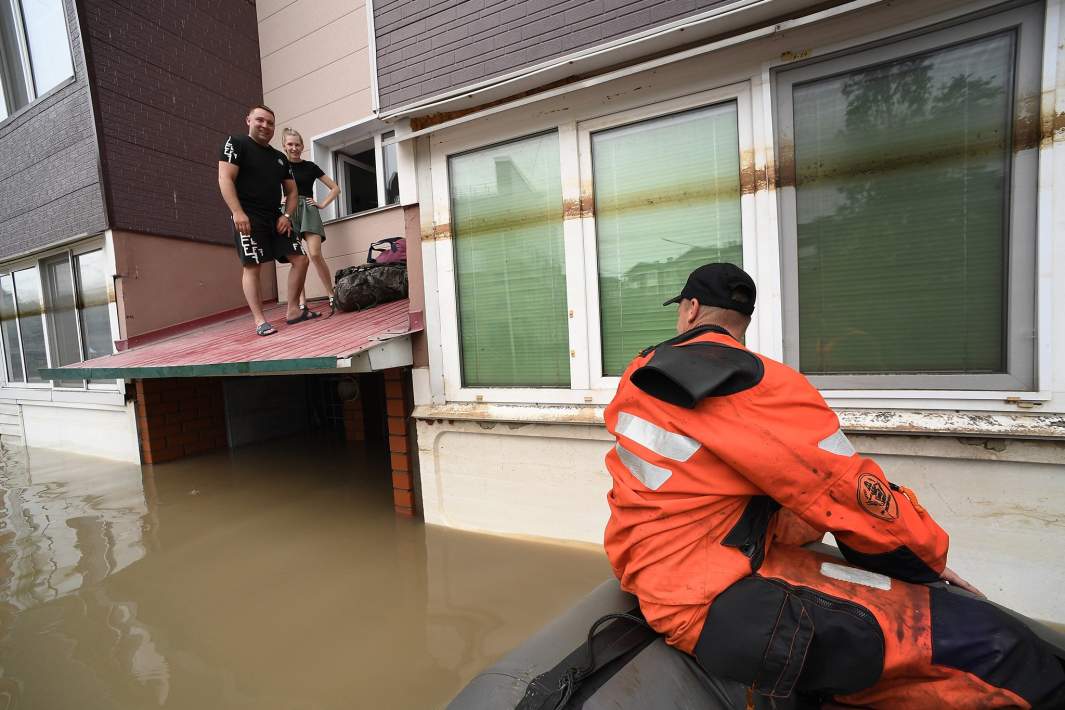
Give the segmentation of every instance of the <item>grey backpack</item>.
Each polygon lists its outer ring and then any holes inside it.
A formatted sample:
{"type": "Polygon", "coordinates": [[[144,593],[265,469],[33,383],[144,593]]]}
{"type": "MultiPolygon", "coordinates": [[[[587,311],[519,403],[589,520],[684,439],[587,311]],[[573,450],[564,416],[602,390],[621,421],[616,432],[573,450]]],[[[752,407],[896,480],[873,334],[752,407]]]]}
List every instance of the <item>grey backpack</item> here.
{"type": "Polygon", "coordinates": [[[407,266],[405,260],[388,263],[369,263],[337,270],[335,277],[335,287],[337,306],[341,311],[353,311],[366,309],[385,303],[406,298],[408,294],[407,266]]]}

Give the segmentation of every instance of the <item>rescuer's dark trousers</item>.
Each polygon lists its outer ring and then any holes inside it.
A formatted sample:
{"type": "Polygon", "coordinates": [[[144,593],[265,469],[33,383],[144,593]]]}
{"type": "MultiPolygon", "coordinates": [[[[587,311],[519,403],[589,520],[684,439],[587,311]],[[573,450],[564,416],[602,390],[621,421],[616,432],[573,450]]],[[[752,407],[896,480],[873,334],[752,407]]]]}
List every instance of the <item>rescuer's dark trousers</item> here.
{"type": "Polygon", "coordinates": [[[837,705],[890,709],[1065,708],[1065,666],[1054,650],[1017,619],[985,601],[944,588],[911,584],[854,568],[837,558],[780,543],[772,545],[758,572],[733,584],[713,600],[694,655],[710,674],[742,682],[761,694],[784,698],[794,692],[823,698],[837,705]]]}

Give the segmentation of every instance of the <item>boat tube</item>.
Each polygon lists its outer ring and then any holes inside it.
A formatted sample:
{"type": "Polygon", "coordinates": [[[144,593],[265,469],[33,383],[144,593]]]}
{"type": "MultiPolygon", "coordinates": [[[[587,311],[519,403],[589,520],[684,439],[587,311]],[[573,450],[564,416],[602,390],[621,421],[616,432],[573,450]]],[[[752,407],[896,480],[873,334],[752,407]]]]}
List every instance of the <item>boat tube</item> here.
{"type": "MultiPolygon", "coordinates": [[[[561,710],[568,707],[586,710],[670,708],[698,710],[730,710],[749,707],[780,710],[806,710],[819,707],[815,702],[795,696],[783,699],[748,694],[748,689],[738,682],[712,677],[705,673],[692,657],[665,644],[664,639],[648,629],[639,614],[636,598],[622,591],[613,578],[600,585],[585,598],[494,665],[481,672],[448,704],[448,710],[561,710]]],[[[1065,635],[1006,608],[996,605],[1028,625],[1065,664],[1065,635]]],[[[808,547],[824,554],[840,555],[837,549],[820,543],[808,547]]],[[[969,594],[955,587],[947,587],[957,594],[969,594]]]]}

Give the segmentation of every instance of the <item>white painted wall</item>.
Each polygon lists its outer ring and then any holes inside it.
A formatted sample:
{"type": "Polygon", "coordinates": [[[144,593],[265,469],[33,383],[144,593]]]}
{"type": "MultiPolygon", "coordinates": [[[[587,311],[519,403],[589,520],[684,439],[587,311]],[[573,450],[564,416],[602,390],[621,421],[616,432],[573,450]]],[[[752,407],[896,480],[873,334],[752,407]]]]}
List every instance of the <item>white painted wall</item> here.
{"type": "MultiPolygon", "coordinates": [[[[1065,464],[993,460],[1003,452],[960,443],[954,438],[856,437],[851,440],[862,450],[891,451],[893,438],[913,454],[875,454],[890,479],[914,489],[923,505],[952,537],[948,564],[994,599],[1031,617],[1065,623],[1065,569],[1060,555],[1065,546],[1065,464]],[[972,450],[974,459],[961,458],[972,450]]],[[[579,425],[515,424],[468,421],[418,421],[418,437],[425,522],[476,531],[582,541],[600,545],[609,512],[605,498],[611,483],[602,460],[613,441],[603,427],[579,425]]],[[[1065,445],[1057,443],[1014,454],[1031,460],[1062,461],[1065,445]]]]}
{"type": "Polygon", "coordinates": [[[140,464],[140,457],[135,416],[132,403],[112,406],[83,406],[63,404],[53,402],[29,403],[21,403],[26,446],[46,448],[140,464]]]}
{"type": "Polygon", "coordinates": [[[18,447],[24,446],[21,416],[18,404],[14,400],[0,399],[0,440],[5,446],[18,447]]]}
{"type": "Polygon", "coordinates": [[[477,531],[601,543],[604,525],[609,513],[605,497],[611,481],[603,465],[603,457],[613,441],[602,427],[474,422],[436,422],[418,421],[418,440],[423,511],[426,522],[477,531]]]}

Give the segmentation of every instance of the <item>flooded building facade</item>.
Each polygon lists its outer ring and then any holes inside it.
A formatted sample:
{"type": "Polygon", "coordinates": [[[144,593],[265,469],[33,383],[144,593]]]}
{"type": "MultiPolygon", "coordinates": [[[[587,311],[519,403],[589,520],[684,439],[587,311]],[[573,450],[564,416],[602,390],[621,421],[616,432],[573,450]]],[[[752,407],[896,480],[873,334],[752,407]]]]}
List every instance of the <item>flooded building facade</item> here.
{"type": "MultiPolygon", "coordinates": [[[[111,354],[161,330],[243,306],[239,263],[233,257],[230,215],[217,195],[215,162],[226,133],[241,128],[246,107],[262,100],[254,6],[248,3],[203,3],[194,8],[149,13],[104,1],[5,2],[0,18],[4,49],[0,147],[7,158],[0,221],[0,308],[4,358],[0,404],[0,435],[7,444],[49,447],[137,462],[140,458],[134,408],[121,379],[47,381],[38,371],[111,354]]],[[[264,288],[268,298],[276,296],[272,269],[264,288]]]]}
{"type": "Polygon", "coordinates": [[[380,118],[395,127],[394,143],[414,157],[425,292],[427,360],[413,369],[421,501],[426,522],[497,533],[601,542],[610,482],[602,458],[612,443],[601,416],[629,359],[674,332],[675,312],[659,304],[676,294],[689,270],[710,260],[739,262],[759,283],[759,299],[747,345],[804,371],[821,390],[858,448],[879,460],[890,477],[910,485],[953,537],[952,565],[1001,601],[1042,619],[1065,620],[1065,603],[1054,592],[1065,580],[1056,551],[1065,541],[1065,372],[1058,366],[1065,351],[1065,252],[1061,247],[1065,92],[1062,2],[802,2],[515,2],[373,3],[380,118]]]}
{"type": "MultiPolygon", "coordinates": [[[[384,308],[292,328],[267,341],[251,336],[229,213],[218,192],[216,164],[226,135],[243,133],[248,107],[264,102],[276,111],[275,147],[281,148],[283,127],[293,127],[306,136],[307,158],[316,160],[342,186],[341,198],[327,210],[324,255],[330,271],[365,262],[370,244],[386,237],[418,236],[418,217],[410,196],[412,182],[400,180],[403,149],[382,143],[389,128],[376,119],[369,13],[363,3],[214,2],[144,11],[103,2],[13,3],[14,15],[4,17],[5,58],[0,145],[16,158],[0,220],[0,285],[5,373],[0,395],[0,425],[6,445],[52,448],[148,465],[321,428],[383,449],[389,459],[397,513],[414,515],[414,477],[409,438],[411,352],[426,353],[417,340],[422,321],[419,252],[407,259],[412,298],[384,308]],[[45,52],[47,44],[70,52],[45,52]]],[[[284,298],[288,265],[262,269],[262,294],[267,304],[284,298]]],[[[311,300],[325,295],[324,285],[313,271],[307,285],[311,300]]],[[[267,316],[280,323],[282,309],[270,305],[267,316]]]]}

